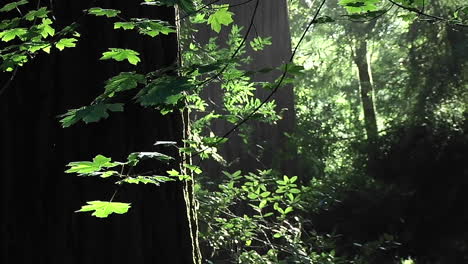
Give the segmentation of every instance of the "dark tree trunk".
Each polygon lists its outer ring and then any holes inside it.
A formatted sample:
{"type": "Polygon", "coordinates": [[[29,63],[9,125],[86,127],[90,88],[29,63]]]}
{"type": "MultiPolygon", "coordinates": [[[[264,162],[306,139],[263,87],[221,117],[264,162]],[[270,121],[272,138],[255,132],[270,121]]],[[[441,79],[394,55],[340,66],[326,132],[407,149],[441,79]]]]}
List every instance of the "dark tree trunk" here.
{"type": "MultiPolygon", "coordinates": [[[[109,199],[115,187],[112,183],[91,177],[83,178],[64,174],[65,164],[71,161],[88,160],[98,154],[110,156],[116,160],[123,160],[131,151],[152,151],[154,140],[169,140],[180,141],[182,134],[181,117],[177,114],[162,116],[152,110],[128,106],[125,112],[112,115],[109,119],[88,125],[79,124],[74,127],[65,129],[60,127],[57,116],[69,109],[89,104],[103,89],[104,81],[122,71],[134,70],[125,64],[99,60],[101,53],[111,47],[135,49],[142,54],[142,63],[137,67],[137,71],[153,70],[176,61],[177,43],[176,34],[155,38],[137,37],[135,33],[113,31],[111,20],[92,17],[81,17],[83,9],[89,8],[93,0],[83,1],[55,1],[53,8],[57,23],[63,26],[79,19],[81,37],[77,47],[49,55],[41,55],[19,70],[11,85],[0,98],[0,164],[1,186],[1,263],[45,263],[49,264],[80,263],[192,263],[191,241],[181,183],[164,184],[160,187],[148,186],[124,186],[113,201],[132,202],[132,207],[126,215],[112,215],[107,219],[98,219],[86,214],[73,213],[88,201],[109,199]]],[[[120,9],[125,17],[148,17],[170,21],[174,21],[174,10],[169,8],[143,7],[133,1],[100,1],[99,7],[120,9]]],[[[0,75],[1,85],[6,81],[6,75],[0,75]]]]}

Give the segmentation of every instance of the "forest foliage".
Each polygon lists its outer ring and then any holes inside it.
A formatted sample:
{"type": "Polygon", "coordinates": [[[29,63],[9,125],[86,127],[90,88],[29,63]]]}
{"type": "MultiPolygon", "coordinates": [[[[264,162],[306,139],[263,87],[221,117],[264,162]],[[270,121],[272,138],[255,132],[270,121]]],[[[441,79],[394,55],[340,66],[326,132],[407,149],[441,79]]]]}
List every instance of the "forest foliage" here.
{"type": "MultiPolygon", "coordinates": [[[[65,172],[84,177],[109,178],[118,186],[125,184],[159,184],[179,180],[193,186],[199,204],[200,236],[204,257],[208,263],[460,263],[468,261],[465,195],[468,185],[466,178],[467,136],[467,118],[468,6],[462,1],[387,0],[289,1],[290,26],[292,34],[293,52],[291,59],[275,69],[258,67],[256,71],[246,71],[244,66],[255,62],[247,55],[247,49],[259,52],[273,43],[268,35],[248,39],[252,27],[242,28],[234,23],[235,15],[230,5],[186,0],[143,1],[142,5],[178,6],[178,28],[170,21],[125,17],[125,11],[91,6],[82,14],[111,20],[114,26],[108,30],[131,30],[143,38],[178,33],[181,48],[180,61],[166,67],[149,72],[126,71],[109,78],[102,86],[102,92],[88,105],[69,110],[58,118],[64,128],[81,123],[103,122],[114,112],[121,112],[130,104],[156,109],[162,114],[180,110],[186,117],[188,132],[182,142],[158,141],[154,144],[161,152],[131,152],[125,161],[115,161],[98,153],[88,161],[70,161],[65,172]],[[287,136],[296,151],[300,170],[299,175],[285,175],[277,168],[253,171],[229,171],[229,162],[217,152],[236,129],[248,146],[253,128],[247,120],[274,124],[283,117],[274,100],[269,100],[279,89],[290,84],[294,85],[297,129],[287,136]],[[214,160],[226,168],[223,177],[204,174],[200,165],[192,162],[194,158],[214,160]],[[199,43],[195,37],[197,28],[204,26],[219,34],[223,29],[229,33],[225,44],[215,37],[207,43],[199,43]],[[222,102],[215,108],[202,94],[213,83],[223,90],[222,102]],[[163,172],[156,168],[143,174],[134,169],[146,160],[154,160],[174,167],[163,172]],[[212,133],[210,126],[219,119],[233,127],[220,136],[212,133]],[[281,72],[273,83],[254,81],[254,74],[281,72]],[[164,155],[165,148],[178,147],[180,157],[164,155]],[[272,95],[262,100],[254,91],[265,89],[272,95]]],[[[5,4],[0,10],[8,18],[0,21],[0,70],[11,73],[11,81],[21,67],[41,53],[61,52],[79,45],[80,35],[77,22],[58,29],[49,7],[22,0],[5,4]]],[[[104,218],[131,210],[131,201],[115,202],[119,188],[107,201],[88,201],[78,212],[91,212],[92,216],[104,218]]],[[[103,46],[100,60],[137,66],[144,57],[137,50],[103,46]]],[[[0,96],[8,87],[8,80],[0,91],[0,96]]]]}

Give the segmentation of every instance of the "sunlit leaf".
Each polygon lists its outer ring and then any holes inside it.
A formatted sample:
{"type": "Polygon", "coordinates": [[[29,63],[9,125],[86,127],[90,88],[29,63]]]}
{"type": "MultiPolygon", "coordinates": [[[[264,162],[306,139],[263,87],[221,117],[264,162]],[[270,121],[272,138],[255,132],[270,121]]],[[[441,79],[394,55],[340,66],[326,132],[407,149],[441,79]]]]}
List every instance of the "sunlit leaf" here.
{"type": "Polygon", "coordinates": [[[128,203],[113,202],[105,201],[88,201],[87,204],[89,205],[82,206],[82,208],[81,209],[76,211],[77,212],[83,212],[94,211],[91,215],[100,218],[105,218],[109,216],[110,214],[114,213],[118,214],[122,214],[126,213],[131,206],[130,205],[132,204],[128,203]]]}
{"type": "Polygon", "coordinates": [[[57,49],[62,50],[66,48],[68,48],[75,47],[77,39],[73,38],[62,38],[64,39],[60,39],[55,45],[57,49]]]}
{"type": "Polygon", "coordinates": [[[210,15],[207,22],[215,32],[219,33],[222,25],[227,26],[233,22],[232,16],[235,14],[229,11],[228,10],[228,5],[213,5],[214,8],[217,8],[217,11],[210,15]]]}
{"type": "Polygon", "coordinates": [[[64,172],[69,173],[88,174],[99,171],[104,168],[109,168],[114,167],[120,165],[120,163],[112,162],[111,163],[111,158],[108,158],[102,155],[98,155],[92,160],[94,161],[83,161],[71,162],[66,165],[70,168],[64,172]]]}
{"type": "Polygon", "coordinates": [[[105,52],[104,52],[102,58],[101,56],[100,60],[106,60],[113,59],[117,61],[121,61],[126,60],[131,64],[136,65],[139,61],[140,63],[139,53],[135,51],[130,49],[110,48],[108,49],[111,51],[105,52]]]}

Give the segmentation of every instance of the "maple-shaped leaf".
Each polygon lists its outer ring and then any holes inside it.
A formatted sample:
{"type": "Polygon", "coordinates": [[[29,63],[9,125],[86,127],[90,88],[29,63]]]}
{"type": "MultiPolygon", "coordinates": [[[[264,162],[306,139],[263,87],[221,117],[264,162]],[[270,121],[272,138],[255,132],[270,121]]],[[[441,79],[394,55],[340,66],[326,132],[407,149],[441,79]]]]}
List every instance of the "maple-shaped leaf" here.
{"type": "Polygon", "coordinates": [[[83,161],[71,162],[66,165],[71,168],[65,171],[66,173],[91,174],[95,172],[97,172],[104,168],[109,168],[114,167],[120,165],[120,163],[115,162],[111,162],[111,158],[106,157],[102,155],[98,155],[92,160],[94,161],[83,161]]]}
{"type": "Polygon", "coordinates": [[[152,20],[144,19],[146,20],[137,19],[136,22],[140,34],[148,35],[152,37],[154,37],[160,34],[168,35],[169,33],[173,33],[177,31],[168,23],[164,21],[156,20],[152,20]]]}
{"type": "Polygon", "coordinates": [[[172,105],[176,105],[183,96],[183,91],[191,90],[196,87],[190,82],[188,78],[176,76],[165,76],[160,78],[159,78],[150,83],[145,87],[135,96],[138,102],[143,106],[151,106],[172,105]]]}
{"type": "Polygon", "coordinates": [[[0,32],[0,39],[3,41],[7,42],[12,40],[16,38],[16,37],[20,38],[27,33],[27,29],[23,28],[13,28],[11,29],[5,30],[0,32]]]}
{"type": "Polygon", "coordinates": [[[77,109],[68,110],[68,112],[60,116],[62,118],[60,121],[63,127],[68,127],[80,121],[84,121],[85,123],[96,122],[109,116],[108,111],[115,112],[123,112],[123,104],[117,103],[115,104],[95,104],[87,106],[82,107],[77,109]]]}
{"type": "Polygon", "coordinates": [[[75,47],[77,39],[73,38],[64,38],[62,39],[61,39],[55,44],[56,48],[60,50],[61,51],[66,48],[68,48],[75,47]]]}
{"type": "Polygon", "coordinates": [[[135,51],[130,49],[110,48],[108,49],[111,51],[105,52],[104,51],[103,55],[100,59],[100,60],[104,60],[113,59],[117,61],[121,61],[126,60],[131,64],[135,65],[139,62],[141,61],[139,57],[139,53],[135,51]]]}
{"type": "Polygon", "coordinates": [[[9,3],[5,5],[1,8],[0,7],[0,12],[7,12],[17,8],[18,6],[23,5],[28,3],[28,1],[26,0],[22,0],[20,1],[9,3]]]}
{"type": "Polygon", "coordinates": [[[207,22],[215,32],[219,33],[221,29],[221,25],[225,25],[226,26],[232,23],[233,21],[232,17],[234,13],[228,11],[228,5],[214,5],[213,7],[218,9],[217,11],[210,15],[207,22]]]}
{"type": "Polygon", "coordinates": [[[55,33],[55,29],[53,27],[49,26],[53,23],[51,19],[47,18],[43,18],[42,21],[43,22],[36,27],[40,30],[40,33],[44,39],[45,38],[49,35],[53,37],[55,33]]]}
{"type": "Polygon", "coordinates": [[[37,10],[32,10],[27,13],[24,17],[24,19],[29,20],[27,21],[32,21],[36,18],[45,18],[49,12],[46,7],[43,7],[37,10]]]}
{"type": "Polygon", "coordinates": [[[85,204],[80,210],[74,211],[77,212],[83,212],[94,211],[91,215],[100,218],[105,218],[109,216],[110,214],[114,213],[118,214],[122,214],[126,213],[131,206],[131,204],[129,203],[112,202],[106,201],[88,201],[86,206],[85,204]]]}
{"type": "Polygon", "coordinates": [[[130,90],[135,88],[140,84],[144,84],[146,83],[146,79],[144,75],[138,74],[134,72],[121,72],[119,75],[115,76],[108,80],[107,81],[105,87],[105,95],[112,97],[115,93],[123,91],[130,90]]]}
{"type": "Polygon", "coordinates": [[[125,30],[130,30],[135,28],[135,23],[133,22],[115,22],[114,25],[114,29],[118,29],[121,28],[125,30]]]}

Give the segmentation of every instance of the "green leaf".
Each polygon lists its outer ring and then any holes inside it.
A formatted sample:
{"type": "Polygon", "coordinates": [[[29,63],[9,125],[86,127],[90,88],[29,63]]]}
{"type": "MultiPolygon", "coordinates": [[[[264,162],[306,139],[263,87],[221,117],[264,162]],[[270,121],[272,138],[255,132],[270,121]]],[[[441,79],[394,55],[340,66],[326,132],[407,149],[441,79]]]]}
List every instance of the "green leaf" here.
{"type": "Polygon", "coordinates": [[[248,193],[247,198],[248,196],[248,198],[253,200],[258,198],[258,195],[254,193],[248,193]]]}
{"type": "Polygon", "coordinates": [[[94,104],[89,106],[85,106],[77,109],[68,110],[68,112],[60,116],[62,118],[60,121],[63,127],[68,127],[80,121],[81,120],[85,122],[85,123],[96,122],[102,119],[105,119],[109,117],[108,111],[115,112],[123,112],[123,104],[119,103],[114,104],[94,104]]]}
{"type": "Polygon", "coordinates": [[[282,234],[278,232],[279,233],[276,233],[272,236],[275,238],[281,238],[283,235],[282,234]]]}
{"type": "Polygon", "coordinates": [[[26,0],[22,0],[20,1],[9,3],[5,5],[1,8],[0,7],[0,12],[7,12],[17,8],[18,6],[23,5],[28,3],[28,1],[26,0]]]}
{"type": "Polygon", "coordinates": [[[47,18],[43,18],[42,21],[43,22],[36,27],[40,30],[40,34],[41,34],[43,38],[45,38],[50,35],[50,36],[54,36],[55,32],[55,29],[50,26],[53,23],[51,19],[47,18]]]}
{"type": "Polygon", "coordinates": [[[37,10],[32,10],[27,13],[24,17],[24,19],[29,20],[27,21],[32,21],[36,18],[45,18],[49,12],[46,7],[43,7],[37,10]]]}
{"type": "Polygon", "coordinates": [[[18,27],[20,23],[21,19],[17,17],[10,20],[4,20],[0,21],[0,30],[4,30],[6,29],[18,27]]]}
{"type": "Polygon", "coordinates": [[[146,83],[146,79],[144,75],[138,74],[134,72],[121,72],[119,75],[115,76],[108,80],[107,81],[105,87],[105,95],[111,97],[116,93],[136,88],[139,84],[144,84],[146,83]]]}
{"type": "Polygon", "coordinates": [[[148,35],[152,37],[154,37],[160,34],[168,35],[170,33],[176,32],[176,30],[168,23],[164,21],[159,20],[141,19],[134,19],[135,22],[140,34],[148,35]]]}
{"type": "Polygon", "coordinates": [[[128,163],[132,166],[136,166],[136,165],[140,160],[149,159],[154,159],[162,161],[168,161],[173,159],[173,158],[167,155],[157,152],[135,152],[130,154],[129,154],[127,160],[128,158],[128,163]]]}
{"type": "Polygon", "coordinates": [[[17,37],[20,38],[28,32],[26,28],[15,28],[11,29],[0,32],[0,39],[5,42],[11,41],[17,37]]]}
{"type": "Polygon", "coordinates": [[[75,211],[76,212],[83,212],[94,211],[91,216],[95,216],[99,218],[105,218],[109,216],[110,214],[114,213],[119,214],[123,214],[127,212],[130,207],[130,203],[111,202],[105,201],[88,201],[87,204],[89,205],[81,206],[83,207],[79,210],[75,211]]]}
{"type": "Polygon", "coordinates": [[[68,48],[75,47],[77,39],[73,38],[64,38],[62,39],[61,39],[55,44],[56,48],[60,50],[61,51],[66,48],[68,48]]]}
{"type": "Polygon", "coordinates": [[[168,105],[176,105],[183,96],[182,92],[194,89],[195,87],[189,80],[188,78],[177,76],[166,76],[159,78],[150,83],[144,88],[136,95],[137,101],[143,106],[156,106],[165,104],[168,105]]]}
{"type": "Polygon", "coordinates": [[[295,194],[299,194],[301,191],[299,189],[293,188],[289,190],[289,192],[295,194]]]}
{"type": "Polygon", "coordinates": [[[156,145],[167,145],[174,146],[178,143],[174,141],[157,141],[153,144],[156,145]]]}
{"type": "Polygon", "coordinates": [[[213,8],[218,8],[218,10],[209,16],[208,21],[208,23],[215,32],[219,33],[221,29],[222,24],[223,25],[227,26],[233,22],[233,21],[232,17],[234,13],[228,11],[228,5],[213,5],[213,8]]]}
{"type": "Polygon", "coordinates": [[[288,207],[284,210],[284,214],[287,214],[293,211],[293,208],[292,207],[288,207]]]}
{"type": "Polygon", "coordinates": [[[112,17],[116,17],[119,13],[120,15],[121,11],[113,9],[105,9],[98,7],[94,7],[87,10],[88,15],[89,14],[97,16],[105,16],[109,18],[112,17]]]}
{"type": "Polygon", "coordinates": [[[117,61],[121,61],[126,60],[131,64],[136,65],[139,61],[140,63],[139,53],[133,50],[129,49],[110,48],[110,51],[106,52],[104,52],[102,58],[101,56],[100,60],[104,60],[113,59],[117,61]]]}
{"type": "Polygon", "coordinates": [[[121,28],[125,30],[130,30],[135,28],[135,23],[133,22],[115,22],[114,25],[114,29],[119,29],[121,28]]]}
{"type": "Polygon", "coordinates": [[[257,206],[261,209],[264,208],[267,204],[267,200],[262,200],[259,204],[259,206],[257,206]]]}
{"type": "Polygon", "coordinates": [[[201,174],[202,172],[201,168],[199,166],[188,164],[184,164],[184,168],[185,167],[191,171],[197,174],[201,174]]]}
{"type": "Polygon", "coordinates": [[[135,177],[129,177],[125,179],[118,182],[117,181],[118,184],[123,183],[137,184],[141,183],[146,184],[153,184],[159,186],[161,182],[162,183],[170,181],[174,181],[174,179],[168,177],[162,176],[139,176],[135,177]]]}
{"type": "Polygon", "coordinates": [[[339,5],[343,6],[350,14],[357,13],[372,11],[378,10],[377,9],[376,3],[380,2],[380,0],[340,0],[339,5]]]}
{"type": "Polygon", "coordinates": [[[253,50],[255,51],[259,51],[264,49],[264,47],[272,44],[271,39],[271,37],[261,38],[263,37],[256,37],[250,41],[250,45],[253,50]]]}
{"type": "Polygon", "coordinates": [[[97,155],[91,162],[89,161],[85,161],[71,162],[66,166],[70,167],[69,169],[64,172],[69,173],[88,174],[92,174],[93,172],[97,172],[104,168],[109,168],[114,167],[120,165],[120,163],[111,162],[111,158],[108,158],[102,155],[97,155]]]}

